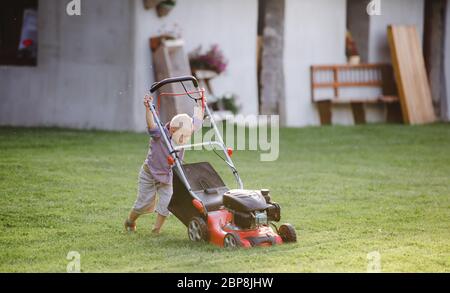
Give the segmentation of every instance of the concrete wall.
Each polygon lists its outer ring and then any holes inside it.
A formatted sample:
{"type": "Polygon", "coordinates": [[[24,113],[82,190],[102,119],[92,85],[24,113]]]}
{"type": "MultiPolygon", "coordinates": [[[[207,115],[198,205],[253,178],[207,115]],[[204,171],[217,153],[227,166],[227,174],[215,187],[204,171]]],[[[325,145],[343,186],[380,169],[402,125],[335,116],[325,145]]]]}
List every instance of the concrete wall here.
{"type": "Polygon", "coordinates": [[[131,2],[118,0],[81,1],[82,16],[67,16],[66,11],[67,1],[49,0],[39,0],[38,42],[38,67],[0,66],[0,124],[5,125],[42,126],[58,126],[80,128],[123,129],[134,129],[134,118],[130,114],[132,105],[129,100],[132,95],[131,55],[132,37],[130,28],[131,14],[131,2]]]}
{"type": "Polygon", "coordinates": [[[387,37],[387,26],[391,24],[416,25],[420,37],[422,40],[424,21],[424,0],[391,0],[387,1],[381,1],[381,15],[370,16],[370,23],[369,32],[370,36],[369,43],[369,55],[368,62],[376,63],[377,62],[390,62],[390,52],[387,37]]]}
{"type": "Polygon", "coordinates": [[[155,9],[145,10],[142,1],[134,1],[135,16],[134,20],[135,38],[134,59],[135,69],[134,73],[135,101],[135,122],[137,129],[144,129],[144,113],[141,101],[144,92],[154,80],[151,57],[148,41],[151,36],[157,35],[164,31],[173,30],[180,33],[185,42],[185,47],[187,54],[201,44],[206,49],[212,44],[218,44],[229,61],[228,67],[225,73],[210,82],[217,96],[229,92],[235,93],[239,96],[242,107],[241,112],[246,114],[251,113],[257,113],[256,39],[257,35],[257,0],[180,0],[169,15],[158,19],[155,9]]]}
{"type": "MultiPolygon", "coordinates": [[[[310,65],[345,63],[346,0],[321,0],[309,1],[287,0],[285,15],[285,50],[284,59],[285,65],[286,101],[287,125],[292,126],[317,125],[319,121],[317,109],[311,101],[310,70],[310,65]]],[[[333,109],[333,123],[349,124],[353,122],[349,106],[333,109]]]]}

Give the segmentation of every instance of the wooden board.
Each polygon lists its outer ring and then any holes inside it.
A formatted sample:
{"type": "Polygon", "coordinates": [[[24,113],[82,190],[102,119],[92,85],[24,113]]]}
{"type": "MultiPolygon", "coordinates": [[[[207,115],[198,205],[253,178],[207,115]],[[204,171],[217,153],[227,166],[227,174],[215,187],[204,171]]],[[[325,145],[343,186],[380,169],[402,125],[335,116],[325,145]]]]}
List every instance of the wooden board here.
{"type": "MultiPolygon", "coordinates": [[[[162,40],[158,48],[152,53],[153,59],[153,65],[156,81],[162,80],[163,78],[191,75],[191,71],[188,57],[184,50],[184,44],[182,40],[162,40]]],[[[160,118],[164,123],[170,121],[171,118],[177,114],[184,113],[191,115],[193,114],[194,104],[187,96],[177,97],[166,96],[160,100],[160,118]]],[[[172,83],[164,86],[158,90],[158,93],[164,92],[167,93],[184,93],[184,90],[180,83],[172,83]]],[[[192,90],[192,83],[186,81],[185,85],[188,90],[192,90]]],[[[150,39],[150,46],[152,45],[152,41],[150,39]]]]}
{"type": "Polygon", "coordinates": [[[403,117],[405,123],[414,124],[421,124],[430,123],[435,121],[435,117],[430,89],[425,67],[424,59],[421,47],[421,43],[417,32],[415,26],[391,25],[388,28],[388,38],[393,66],[398,88],[403,117]]]}

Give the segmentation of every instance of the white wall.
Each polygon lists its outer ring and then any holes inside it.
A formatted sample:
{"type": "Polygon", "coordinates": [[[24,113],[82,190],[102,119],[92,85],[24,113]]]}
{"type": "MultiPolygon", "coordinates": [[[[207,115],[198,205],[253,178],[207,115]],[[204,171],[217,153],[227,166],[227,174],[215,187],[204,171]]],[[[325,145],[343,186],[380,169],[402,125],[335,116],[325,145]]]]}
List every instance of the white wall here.
{"type": "MultiPolygon", "coordinates": [[[[286,0],[285,23],[285,45],[284,60],[286,84],[286,101],[287,124],[291,126],[318,125],[319,119],[317,109],[311,101],[310,70],[310,65],[345,63],[346,0],[322,0],[308,1],[286,0]]],[[[333,109],[333,123],[351,124],[353,120],[349,106],[333,109]]]]}
{"type": "Polygon", "coordinates": [[[257,12],[257,0],[179,0],[168,16],[158,19],[155,9],[145,10],[142,1],[136,1],[134,6],[135,16],[135,48],[134,52],[135,78],[135,122],[137,129],[144,129],[144,112],[140,101],[144,92],[154,81],[150,49],[148,43],[149,38],[167,30],[173,30],[175,23],[181,30],[181,35],[185,42],[186,54],[201,44],[206,50],[212,44],[218,44],[229,61],[227,71],[210,82],[216,95],[220,95],[226,92],[232,92],[238,95],[242,104],[242,113],[257,113],[257,87],[256,62],[257,12]]]}
{"type": "Polygon", "coordinates": [[[56,126],[80,128],[121,129],[133,129],[134,125],[131,113],[132,82],[130,72],[131,66],[130,1],[112,0],[81,1],[82,16],[67,16],[66,11],[67,1],[49,0],[40,0],[38,11],[38,32],[39,36],[38,53],[38,67],[0,66],[0,125],[40,126],[56,126]]]}
{"type": "Polygon", "coordinates": [[[446,105],[447,109],[447,115],[446,120],[449,121],[450,119],[450,1],[447,1],[446,21],[445,28],[445,40],[444,67],[445,82],[446,90],[446,95],[447,101],[446,105]]]}

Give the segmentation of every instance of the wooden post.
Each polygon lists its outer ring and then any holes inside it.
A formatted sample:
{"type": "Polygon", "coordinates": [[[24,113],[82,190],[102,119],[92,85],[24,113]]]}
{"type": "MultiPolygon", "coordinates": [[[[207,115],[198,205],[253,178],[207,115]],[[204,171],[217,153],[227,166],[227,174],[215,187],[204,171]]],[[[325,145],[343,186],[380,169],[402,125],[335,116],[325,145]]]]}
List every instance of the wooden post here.
{"type": "Polygon", "coordinates": [[[331,125],[332,121],[331,105],[331,101],[329,100],[326,100],[322,101],[318,101],[317,104],[318,109],[319,113],[320,121],[321,125],[331,125]]]}
{"type": "MultiPolygon", "coordinates": [[[[381,76],[383,86],[382,88],[382,92],[384,96],[398,96],[397,88],[395,83],[395,79],[392,66],[388,65],[384,65],[382,69],[381,76]]],[[[390,123],[402,123],[403,121],[402,112],[399,103],[386,103],[386,121],[390,123]]]]}
{"type": "Polygon", "coordinates": [[[365,124],[366,122],[365,115],[364,104],[361,102],[350,102],[351,105],[354,121],[355,124],[365,124]]]}
{"type": "Polygon", "coordinates": [[[338,70],[335,66],[335,68],[333,68],[333,84],[334,94],[334,98],[338,98],[339,96],[339,90],[338,86],[339,80],[338,70]]]}

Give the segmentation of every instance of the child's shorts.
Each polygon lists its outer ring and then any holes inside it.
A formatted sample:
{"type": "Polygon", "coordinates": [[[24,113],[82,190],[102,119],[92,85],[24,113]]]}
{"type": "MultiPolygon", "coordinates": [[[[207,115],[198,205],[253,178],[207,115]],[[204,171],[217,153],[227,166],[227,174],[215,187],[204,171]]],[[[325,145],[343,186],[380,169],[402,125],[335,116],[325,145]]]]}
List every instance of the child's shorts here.
{"type": "Polygon", "coordinates": [[[144,163],[140,170],[138,184],[138,193],[137,198],[134,204],[133,209],[137,214],[141,214],[150,213],[154,211],[156,206],[156,212],[163,216],[169,216],[168,206],[173,192],[173,188],[171,184],[166,184],[156,181],[153,177],[149,170],[147,165],[144,163]],[[156,205],[156,193],[160,196],[156,205]]]}

